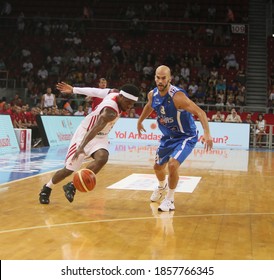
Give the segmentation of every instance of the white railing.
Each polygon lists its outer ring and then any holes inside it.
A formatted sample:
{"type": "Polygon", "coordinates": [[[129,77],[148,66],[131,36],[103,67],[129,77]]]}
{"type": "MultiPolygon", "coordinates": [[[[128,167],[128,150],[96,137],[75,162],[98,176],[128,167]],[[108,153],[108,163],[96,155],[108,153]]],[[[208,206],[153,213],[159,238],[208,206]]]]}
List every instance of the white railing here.
{"type": "Polygon", "coordinates": [[[274,125],[266,125],[266,132],[262,135],[261,139],[262,140],[258,142],[257,139],[256,129],[256,125],[254,124],[255,125],[251,125],[250,138],[250,147],[259,147],[273,149],[274,147],[274,125]]]}

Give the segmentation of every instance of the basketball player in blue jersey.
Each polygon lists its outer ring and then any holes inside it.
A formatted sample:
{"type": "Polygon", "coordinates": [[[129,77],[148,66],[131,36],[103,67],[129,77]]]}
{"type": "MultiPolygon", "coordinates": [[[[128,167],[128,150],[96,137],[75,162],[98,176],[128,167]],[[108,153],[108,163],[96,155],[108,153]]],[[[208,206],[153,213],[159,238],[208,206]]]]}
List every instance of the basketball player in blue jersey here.
{"type": "Polygon", "coordinates": [[[185,90],[177,87],[171,84],[171,73],[169,67],[162,65],[156,69],[155,79],[156,87],[148,93],[148,101],[143,110],[138,122],[137,127],[139,134],[146,131],[142,123],[154,110],[157,114],[157,120],[159,128],[163,134],[160,141],[160,144],[157,150],[154,167],[154,171],[159,182],[159,186],[155,189],[150,198],[152,202],[156,202],[160,200],[164,192],[167,191],[165,198],[158,207],[159,211],[167,212],[175,209],[174,200],[174,193],[179,180],[179,167],[192,151],[198,140],[198,132],[192,115],[196,115],[199,119],[202,125],[204,132],[202,138],[206,151],[211,150],[213,143],[209,128],[207,117],[205,112],[189,99],[185,90]],[[168,169],[168,179],[166,182],[166,166],[168,169]]]}

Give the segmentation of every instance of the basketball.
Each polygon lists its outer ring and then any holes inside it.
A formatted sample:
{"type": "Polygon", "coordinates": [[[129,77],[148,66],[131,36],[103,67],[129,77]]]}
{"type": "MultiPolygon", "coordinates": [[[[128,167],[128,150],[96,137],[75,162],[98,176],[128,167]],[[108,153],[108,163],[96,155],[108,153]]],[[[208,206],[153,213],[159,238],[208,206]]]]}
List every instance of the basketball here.
{"type": "Polygon", "coordinates": [[[89,169],[80,169],[74,174],[73,179],[73,183],[76,189],[81,192],[88,192],[93,190],[96,185],[96,176],[93,171],[92,171],[89,169]]]}

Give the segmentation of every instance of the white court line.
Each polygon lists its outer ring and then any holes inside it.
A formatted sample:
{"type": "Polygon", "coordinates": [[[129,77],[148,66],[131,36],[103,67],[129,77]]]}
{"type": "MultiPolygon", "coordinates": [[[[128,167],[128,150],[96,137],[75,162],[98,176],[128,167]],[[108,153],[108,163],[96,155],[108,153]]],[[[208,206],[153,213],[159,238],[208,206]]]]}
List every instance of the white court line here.
{"type": "MultiPolygon", "coordinates": [[[[32,227],[18,228],[6,230],[0,230],[0,234],[15,232],[32,230],[39,229],[54,228],[73,225],[91,224],[113,222],[128,221],[147,220],[161,218],[161,212],[159,212],[159,217],[153,217],[155,216],[149,217],[130,218],[118,219],[110,219],[91,221],[73,222],[56,224],[50,225],[34,226],[32,227]]],[[[208,217],[229,216],[251,216],[270,215],[274,215],[274,211],[273,213],[241,213],[213,214],[188,215],[184,215],[174,216],[171,218],[189,218],[204,217],[208,217]]],[[[166,219],[170,219],[170,217],[163,217],[166,219]]]]}

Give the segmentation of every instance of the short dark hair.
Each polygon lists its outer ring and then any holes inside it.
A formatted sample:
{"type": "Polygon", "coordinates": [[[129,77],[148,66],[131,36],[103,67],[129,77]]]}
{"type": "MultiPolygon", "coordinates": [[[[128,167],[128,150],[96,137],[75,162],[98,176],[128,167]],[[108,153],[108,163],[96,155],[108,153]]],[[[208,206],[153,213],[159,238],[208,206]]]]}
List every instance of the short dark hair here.
{"type": "Polygon", "coordinates": [[[139,96],[140,93],[139,88],[132,84],[126,84],[124,85],[119,89],[122,90],[136,97],[140,97],[139,96]]]}

